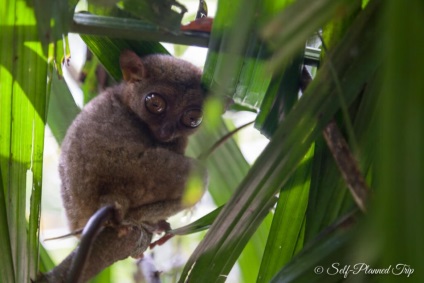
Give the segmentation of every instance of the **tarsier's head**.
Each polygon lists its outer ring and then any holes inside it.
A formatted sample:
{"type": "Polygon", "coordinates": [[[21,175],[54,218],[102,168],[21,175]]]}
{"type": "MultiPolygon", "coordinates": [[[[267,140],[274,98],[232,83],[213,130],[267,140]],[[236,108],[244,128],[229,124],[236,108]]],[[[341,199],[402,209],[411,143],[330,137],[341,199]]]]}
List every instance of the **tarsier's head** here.
{"type": "Polygon", "coordinates": [[[180,137],[184,137],[194,132],[202,122],[202,107],[206,92],[201,83],[201,70],[187,62],[168,55],[151,55],[141,58],[131,51],[125,50],[120,57],[120,64],[124,79],[126,81],[124,93],[124,101],[141,120],[147,124],[154,137],[160,142],[166,143],[174,140],[180,137]]]}

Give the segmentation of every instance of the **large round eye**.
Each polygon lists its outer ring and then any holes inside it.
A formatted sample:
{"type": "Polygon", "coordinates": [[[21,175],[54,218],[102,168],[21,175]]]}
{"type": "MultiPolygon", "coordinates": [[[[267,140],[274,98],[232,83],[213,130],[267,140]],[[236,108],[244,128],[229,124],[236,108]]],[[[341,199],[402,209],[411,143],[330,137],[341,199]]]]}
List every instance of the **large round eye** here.
{"type": "Polygon", "coordinates": [[[191,128],[195,128],[199,126],[201,124],[203,116],[202,111],[198,109],[191,109],[193,110],[189,110],[184,113],[181,119],[182,124],[186,126],[191,128]]]}
{"type": "Polygon", "coordinates": [[[164,112],[166,108],[167,105],[165,99],[158,94],[156,93],[151,93],[146,96],[145,101],[146,109],[147,107],[148,111],[154,114],[160,114],[164,112]]]}

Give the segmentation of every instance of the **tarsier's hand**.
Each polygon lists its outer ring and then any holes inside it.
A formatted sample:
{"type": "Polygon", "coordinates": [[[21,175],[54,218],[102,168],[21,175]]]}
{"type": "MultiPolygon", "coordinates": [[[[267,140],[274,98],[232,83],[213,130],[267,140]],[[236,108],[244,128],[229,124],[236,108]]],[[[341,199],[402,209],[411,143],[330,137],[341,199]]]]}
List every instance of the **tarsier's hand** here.
{"type": "Polygon", "coordinates": [[[125,216],[126,215],[129,208],[129,201],[127,197],[126,196],[111,194],[107,194],[109,195],[104,195],[100,197],[100,206],[99,208],[104,206],[111,205],[115,207],[114,211],[113,216],[110,220],[109,223],[113,225],[119,225],[123,224],[125,216]]]}

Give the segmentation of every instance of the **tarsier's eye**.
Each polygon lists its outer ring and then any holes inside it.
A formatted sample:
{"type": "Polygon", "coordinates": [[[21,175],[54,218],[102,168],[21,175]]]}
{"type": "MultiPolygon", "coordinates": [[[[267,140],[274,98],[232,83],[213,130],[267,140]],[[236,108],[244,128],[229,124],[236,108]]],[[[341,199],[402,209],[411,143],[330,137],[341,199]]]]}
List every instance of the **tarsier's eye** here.
{"type": "Polygon", "coordinates": [[[145,101],[146,109],[147,107],[148,111],[154,114],[160,114],[164,112],[166,108],[167,104],[164,98],[159,95],[160,94],[155,93],[151,93],[146,96],[145,101]]]}
{"type": "Polygon", "coordinates": [[[202,111],[198,109],[191,109],[193,110],[189,110],[184,113],[181,119],[182,124],[188,127],[194,128],[197,127],[201,124],[203,116],[202,111]]]}

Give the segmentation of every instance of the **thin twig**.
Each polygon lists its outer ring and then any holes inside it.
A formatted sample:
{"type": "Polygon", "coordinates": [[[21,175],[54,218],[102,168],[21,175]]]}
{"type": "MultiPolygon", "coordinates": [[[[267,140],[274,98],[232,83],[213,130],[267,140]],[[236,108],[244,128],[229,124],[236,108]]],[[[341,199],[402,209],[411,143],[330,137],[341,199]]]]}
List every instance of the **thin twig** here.
{"type": "MultiPolygon", "coordinates": [[[[356,160],[350,150],[346,141],[334,120],[333,120],[323,129],[323,135],[341,173],[356,203],[361,210],[361,211],[366,212],[366,204],[370,190],[367,185],[356,160]]],[[[309,84],[313,80],[306,68],[304,67],[302,71],[301,88],[302,92],[304,92],[309,84]]]]}
{"type": "Polygon", "coordinates": [[[83,230],[84,229],[78,229],[76,230],[70,232],[70,233],[63,235],[55,237],[49,238],[47,238],[43,240],[44,242],[49,241],[61,239],[64,239],[72,236],[76,236],[82,234],[83,230]]]}
{"type": "Polygon", "coordinates": [[[204,160],[217,148],[226,141],[232,136],[239,131],[244,128],[254,123],[254,121],[249,122],[239,127],[228,133],[215,142],[213,146],[209,148],[210,149],[200,154],[198,157],[199,160],[204,160]]]}
{"type": "Polygon", "coordinates": [[[323,135],[341,173],[350,190],[353,197],[359,208],[364,212],[366,212],[366,200],[368,199],[369,189],[360,171],[358,164],[350,150],[346,141],[340,131],[335,121],[333,120],[327,125],[323,131],[323,135]]]}

